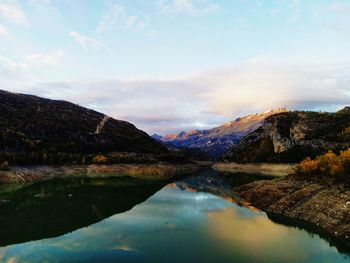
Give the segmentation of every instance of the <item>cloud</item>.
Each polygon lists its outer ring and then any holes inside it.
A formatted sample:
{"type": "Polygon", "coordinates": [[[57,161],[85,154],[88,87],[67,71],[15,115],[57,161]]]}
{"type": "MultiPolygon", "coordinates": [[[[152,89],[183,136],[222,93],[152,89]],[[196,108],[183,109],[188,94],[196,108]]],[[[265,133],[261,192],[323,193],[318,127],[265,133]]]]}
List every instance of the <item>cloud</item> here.
{"type": "Polygon", "coordinates": [[[21,79],[23,75],[23,73],[27,72],[29,69],[29,65],[26,64],[26,63],[15,61],[11,59],[4,56],[0,56],[0,76],[2,80],[9,79],[21,79]]]}
{"type": "Polygon", "coordinates": [[[219,9],[219,5],[209,3],[207,0],[158,0],[157,5],[157,6],[159,13],[168,14],[172,14],[181,13],[189,15],[198,15],[207,13],[211,13],[216,11],[219,9]]]}
{"type": "Polygon", "coordinates": [[[96,33],[102,33],[108,31],[112,29],[126,29],[143,30],[149,28],[149,24],[146,19],[142,18],[138,15],[132,15],[128,14],[124,6],[119,4],[113,4],[108,7],[108,11],[104,14],[96,29],[96,33]]]}
{"type": "Polygon", "coordinates": [[[346,2],[335,2],[330,5],[330,10],[334,12],[336,12],[343,15],[349,16],[350,12],[350,3],[346,2]]]}
{"type": "Polygon", "coordinates": [[[140,79],[128,80],[92,81],[78,81],[35,84],[22,91],[52,98],[68,100],[106,113],[116,118],[128,120],[150,133],[156,132],[165,133],[197,128],[206,129],[243,115],[264,111],[286,105],[289,109],[309,109],[313,110],[326,109],[336,109],[350,102],[350,78],[350,64],[304,64],[281,61],[272,61],[262,58],[257,58],[244,63],[208,71],[176,79],[162,80],[144,80],[140,79]]]}
{"type": "Polygon", "coordinates": [[[60,49],[51,52],[43,53],[34,53],[29,55],[25,58],[27,62],[33,65],[54,65],[58,63],[64,55],[64,51],[60,49]]]}
{"type": "Polygon", "coordinates": [[[51,0],[30,0],[31,5],[32,4],[45,5],[50,5],[52,4],[51,0]]]}
{"type": "Polygon", "coordinates": [[[0,16],[13,23],[15,23],[22,26],[27,26],[29,25],[27,17],[21,5],[16,3],[8,2],[10,3],[0,3],[0,16]]]}
{"type": "Polygon", "coordinates": [[[350,96],[348,88],[350,84],[348,77],[350,73],[350,64],[325,65],[309,64],[299,64],[278,62],[274,62],[263,60],[253,60],[237,66],[230,67],[198,76],[196,82],[204,83],[208,86],[214,86],[216,89],[207,89],[206,93],[200,94],[208,104],[208,110],[211,112],[228,116],[244,114],[247,108],[252,112],[257,112],[272,108],[280,107],[285,105],[292,109],[299,108],[304,109],[312,107],[318,109],[334,105],[345,104],[350,100],[350,96]]]}
{"type": "Polygon", "coordinates": [[[2,37],[6,39],[8,39],[12,38],[12,35],[9,29],[6,27],[0,24],[0,37],[2,37]]]}
{"type": "Polygon", "coordinates": [[[4,85],[3,81],[12,80],[16,82],[15,85],[20,85],[22,80],[24,79],[28,80],[28,77],[32,79],[35,73],[41,72],[49,66],[57,66],[64,55],[64,50],[54,50],[56,51],[48,52],[35,53],[22,57],[16,57],[12,58],[5,56],[0,56],[0,84],[4,85]]]}
{"type": "Polygon", "coordinates": [[[69,34],[70,37],[79,45],[84,49],[86,50],[91,46],[95,47],[99,45],[99,42],[95,38],[83,35],[75,31],[71,31],[69,34]]]}

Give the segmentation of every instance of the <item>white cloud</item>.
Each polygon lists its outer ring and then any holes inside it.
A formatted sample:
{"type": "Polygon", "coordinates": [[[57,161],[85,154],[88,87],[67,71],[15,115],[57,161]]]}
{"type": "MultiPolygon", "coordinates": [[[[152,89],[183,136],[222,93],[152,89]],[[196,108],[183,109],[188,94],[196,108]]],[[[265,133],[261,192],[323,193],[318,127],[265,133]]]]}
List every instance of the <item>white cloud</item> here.
{"type": "Polygon", "coordinates": [[[211,13],[217,11],[219,8],[219,6],[215,4],[210,3],[206,0],[158,0],[157,4],[158,10],[160,13],[167,14],[172,14],[181,13],[191,15],[198,15],[207,13],[211,13]]]}
{"type": "Polygon", "coordinates": [[[99,45],[99,42],[95,38],[83,35],[75,31],[71,31],[69,34],[70,37],[78,44],[84,49],[88,49],[88,47],[93,46],[95,47],[99,45]]]}
{"type": "Polygon", "coordinates": [[[12,2],[6,3],[1,3],[0,1],[0,16],[1,16],[9,21],[23,26],[27,26],[29,25],[27,17],[21,5],[16,3],[10,3],[12,2]]]}
{"type": "Polygon", "coordinates": [[[109,30],[114,28],[119,29],[126,29],[143,30],[149,28],[149,23],[143,18],[138,15],[132,15],[128,14],[124,6],[119,4],[114,4],[109,7],[107,12],[105,13],[97,27],[96,32],[101,33],[109,30]]]}
{"type": "Polygon", "coordinates": [[[33,65],[54,65],[58,63],[64,55],[64,51],[59,49],[52,52],[42,53],[34,53],[29,55],[25,58],[27,62],[33,65]]]}
{"type": "Polygon", "coordinates": [[[22,80],[26,79],[27,82],[30,79],[34,80],[38,73],[41,74],[50,67],[59,65],[64,55],[64,51],[59,49],[51,52],[46,52],[36,53],[30,54],[26,56],[14,56],[16,57],[2,56],[0,54],[0,84],[4,83],[1,81],[16,81],[15,85],[20,85],[22,80]]]}
{"type": "Polygon", "coordinates": [[[0,75],[2,80],[7,79],[21,79],[24,73],[28,71],[29,71],[29,65],[25,63],[16,61],[4,56],[0,56],[0,75]]]}
{"type": "Polygon", "coordinates": [[[301,17],[301,13],[300,2],[299,0],[289,0],[287,4],[287,8],[289,9],[291,13],[289,17],[287,19],[288,22],[294,22],[298,21],[301,17]]]}
{"type": "Polygon", "coordinates": [[[50,5],[52,4],[51,0],[30,0],[30,3],[33,4],[46,5],[50,5]]]}
{"type": "Polygon", "coordinates": [[[5,39],[9,39],[13,36],[12,35],[9,29],[6,27],[0,24],[0,37],[7,38],[5,39]]]}

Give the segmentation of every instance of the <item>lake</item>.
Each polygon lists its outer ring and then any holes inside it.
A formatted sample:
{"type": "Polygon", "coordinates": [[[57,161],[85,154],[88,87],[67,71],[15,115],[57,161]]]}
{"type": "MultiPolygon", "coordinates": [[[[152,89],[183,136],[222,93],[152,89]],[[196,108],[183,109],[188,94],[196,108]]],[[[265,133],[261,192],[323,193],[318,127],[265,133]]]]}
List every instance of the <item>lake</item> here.
{"type": "Polygon", "coordinates": [[[70,180],[66,179],[55,180],[23,186],[1,186],[0,191],[0,262],[159,262],[318,262],[350,262],[350,252],[332,245],[325,239],[304,229],[273,222],[266,214],[252,207],[236,204],[237,199],[230,189],[235,185],[258,179],[251,175],[242,175],[220,176],[212,170],[205,170],[198,175],[173,182],[160,182],[155,184],[125,177],[95,180],[83,179],[70,180]]]}

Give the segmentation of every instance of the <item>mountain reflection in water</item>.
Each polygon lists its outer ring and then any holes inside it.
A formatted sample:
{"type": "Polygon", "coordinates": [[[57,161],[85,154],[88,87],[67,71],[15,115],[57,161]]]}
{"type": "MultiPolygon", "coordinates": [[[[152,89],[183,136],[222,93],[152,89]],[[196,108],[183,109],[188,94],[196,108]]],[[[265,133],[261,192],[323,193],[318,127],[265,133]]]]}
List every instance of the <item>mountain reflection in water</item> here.
{"type": "Polygon", "coordinates": [[[268,218],[266,214],[255,209],[242,207],[247,205],[234,195],[231,189],[233,185],[238,185],[259,179],[251,175],[219,175],[212,170],[203,170],[199,175],[170,183],[165,187],[164,182],[152,185],[148,182],[127,178],[120,178],[96,180],[62,180],[43,182],[21,188],[7,189],[0,189],[0,236],[2,245],[9,245],[0,249],[0,262],[164,262],[340,262],[348,262],[350,258],[346,253],[341,254],[325,240],[304,230],[275,223],[268,218]]]}
{"type": "Polygon", "coordinates": [[[163,187],[166,183],[162,182],[151,184],[148,182],[125,177],[120,178],[92,179],[60,179],[36,183],[13,191],[4,191],[0,192],[0,245],[5,245],[58,236],[92,224],[100,221],[115,214],[126,212],[138,204],[144,201],[163,187]]]}

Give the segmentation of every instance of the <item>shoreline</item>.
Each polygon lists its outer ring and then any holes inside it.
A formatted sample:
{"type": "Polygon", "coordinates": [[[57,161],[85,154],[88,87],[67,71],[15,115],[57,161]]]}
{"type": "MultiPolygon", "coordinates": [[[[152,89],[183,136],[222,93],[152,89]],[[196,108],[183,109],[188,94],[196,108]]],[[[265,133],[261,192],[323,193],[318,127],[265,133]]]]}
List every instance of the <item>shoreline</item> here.
{"type": "Polygon", "coordinates": [[[275,163],[277,164],[269,163],[249,163],[243,164],[232,162],[228,163],[224,163],[218,162],[212,166],[213,169],[219,172],[240,173],[244,173],[261,175],[265,175],[277,177],[281,177],[289,175],[293,172],[293,168],[295,164],[283,164],[275,163]]]}
{"type": "Polygon", "coordinates": [[[350,186],[330,178],[312,177],[290,175],[285,177],[267,181],[257,181],[233,189],[238,196],[252,205],[271,215],[276,215],[291,220],[296,220],[300,222],[305,222],[311,225],[315,228],[323,231],[332,237],[347,243],[350,247],[350,186]]]}
{"type": "Polygon", "coordinates": [[[128,176],[141,179],[150,180],[168,180],[173,178],[182,174],[190,174],[199,170],[200,166],[196,164],[186,163],[188,164],[174,164],[160,163],[158,164],[119,164],[99,165],[95,164],[87,165],[70,165],[56,166],[46,165],[24,166],[17,166],[11,167],[11,169],[7,171],[0,171],[0,184],[26,183],[52,179],[57,178],[100,178],[113,177],[128,176]]]}

